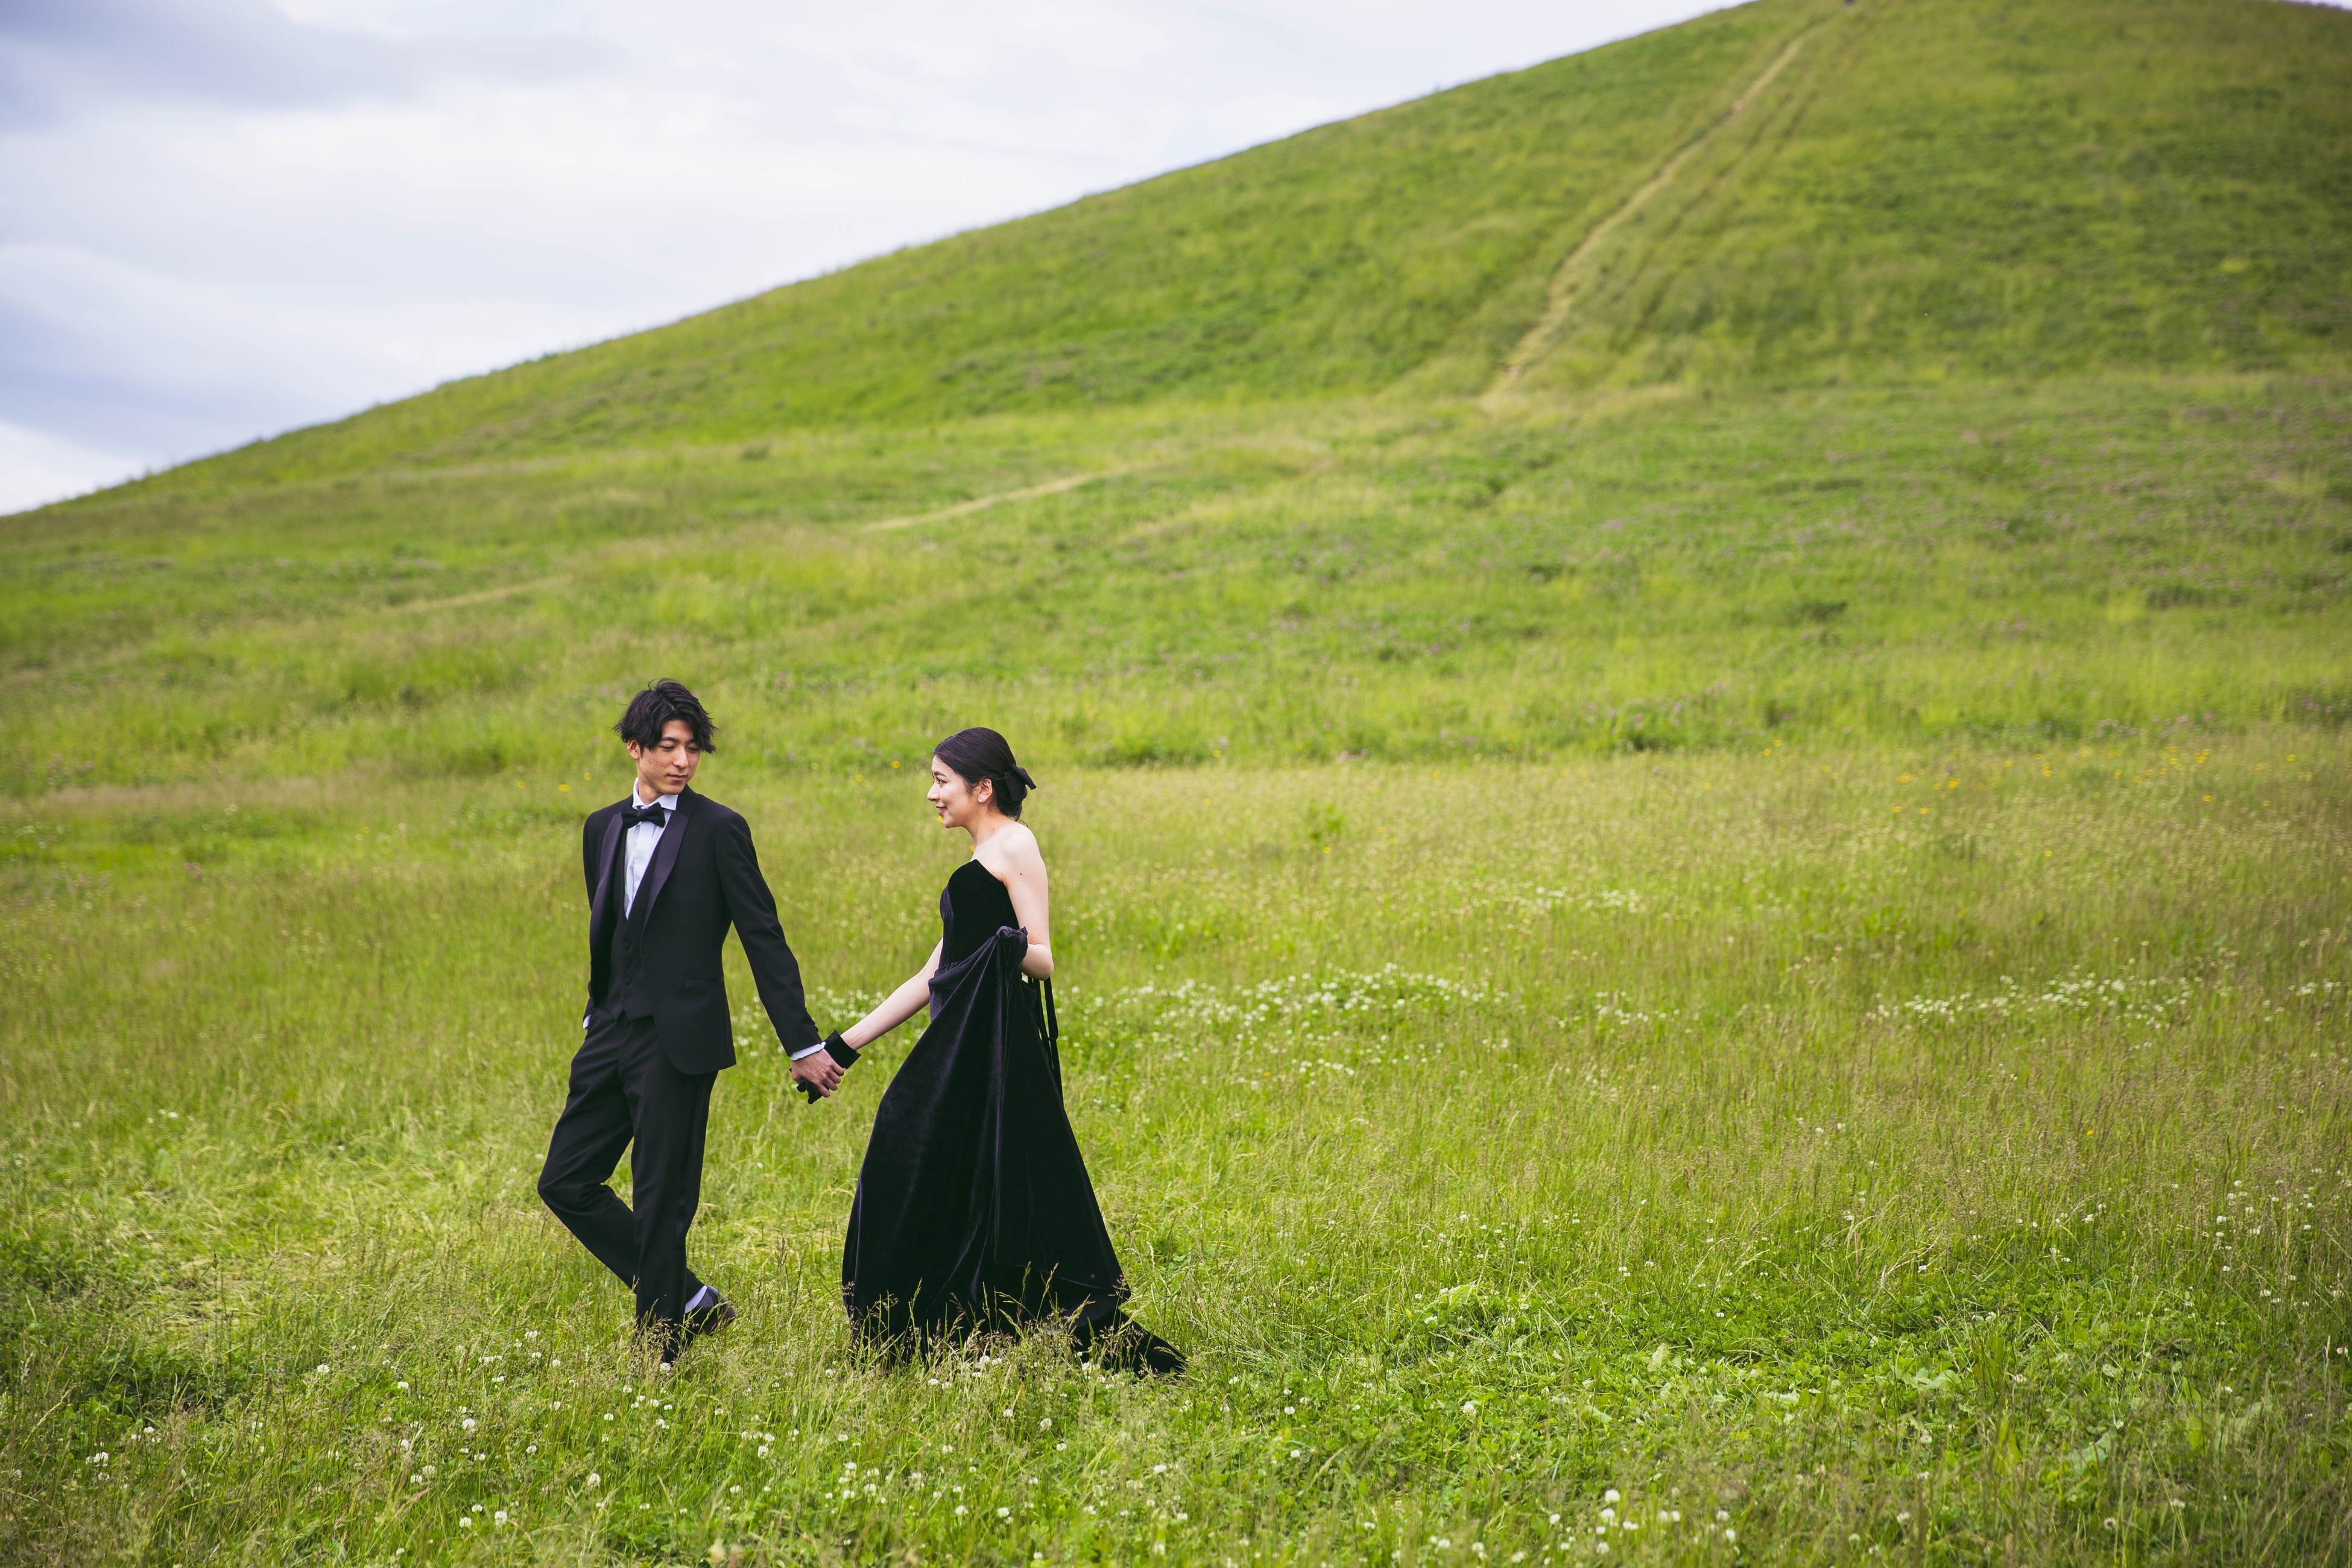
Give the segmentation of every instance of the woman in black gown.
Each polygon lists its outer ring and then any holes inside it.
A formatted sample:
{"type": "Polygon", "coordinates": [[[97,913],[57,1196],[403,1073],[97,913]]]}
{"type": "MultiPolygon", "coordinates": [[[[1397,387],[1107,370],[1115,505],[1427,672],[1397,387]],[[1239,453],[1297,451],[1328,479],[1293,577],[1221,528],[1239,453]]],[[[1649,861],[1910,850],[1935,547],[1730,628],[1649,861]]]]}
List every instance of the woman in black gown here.
{"type": "Polygon", "coordinates": [[[840,1038],[860,1050],[928,1005],[930,1023],[882,1097],[853,1203],[844,1258],[844,1303],[865,1335],[902,1348],[929,1337],[1058,1318],[1089,1352],[1140,1372],[1181,1372],[1181,1353],[1122,1315],[1129,1292],[1063,1104],[1050,978],[1053,970],[1046,874],[1034,836],[1017,820],[1032,781],[996,731],[971,728],[942,741],[933,756],[930,798],[943,825],[971,835],[973,857],[950,877],[940,902],[944,936],[923,968],[840,1038]]]}

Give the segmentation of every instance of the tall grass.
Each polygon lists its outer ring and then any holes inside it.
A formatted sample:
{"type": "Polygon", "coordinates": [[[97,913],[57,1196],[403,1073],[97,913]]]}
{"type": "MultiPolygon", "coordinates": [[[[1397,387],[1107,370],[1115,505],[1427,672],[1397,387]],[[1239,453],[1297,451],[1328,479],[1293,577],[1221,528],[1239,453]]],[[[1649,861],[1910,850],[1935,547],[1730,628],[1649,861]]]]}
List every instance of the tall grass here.
{"type": "Polygon", "coordinates": [[[676,674],[719,702],[734,752],[779,773],[908,763],[971,712],[996,714],[1042,759],[1106,763],[1538,757],[1810,743],[2078,741],[2169,721],[2340,723],[2352,710],[2345,619],[2352,503],[2343,383],[2163,380],[1636,400],[1531,398],[1499,415],[1465,405],[1293,406],[1278,421],[1212,410],[976,422],[921,435],[809,436],[772,443],[750,461],[732,447],[281,486],[194,501],[125,494],[23,519],[0,572],[8,789],[231,776],[328,776],[347,769],[541,779],[612,763],[605,729],[628,681],[676,674]],[[1092,473],[1097,481],[946,516],[949,508],[1092,473]]]}
{"type": "MultiPolygon", "coordinates": [[[[2190,726],[2090,749],[1808,750],[1524,764],[1046,772],[1034,816],[1056,875],[1070,1106],[1145,1319],[1192,1351],[1187,1380],[1143,1386],[1087,1371],[1050,1335],[909,1370],[860,1360],[835,1298],[839,1233],[867,1118],[904,1041],[877,1051],[838,1102],[803,1108],[754,1008],[719,1096],[697,1263],[745,1307],[744,1321],[661,1382],[628,1343],[625,1298],[537,1207],[530,1186],[577,1016],[576,790],[262,780],[74,792],[16,806],[8,832],[0,1104],[12,1132],[0,1552],[18,1560],[163,1563],[818,1561],[1532,1562],[1622,1560],[2342,1560],[2347,1375],[2347,752],[2329,736],[2232,739],[2190,726]]],[[[920,958],[952,854],[905,771],[774,780],[719,756],[709,788],[751,814],[824,1018],[837,1020],[920,958]]]]}

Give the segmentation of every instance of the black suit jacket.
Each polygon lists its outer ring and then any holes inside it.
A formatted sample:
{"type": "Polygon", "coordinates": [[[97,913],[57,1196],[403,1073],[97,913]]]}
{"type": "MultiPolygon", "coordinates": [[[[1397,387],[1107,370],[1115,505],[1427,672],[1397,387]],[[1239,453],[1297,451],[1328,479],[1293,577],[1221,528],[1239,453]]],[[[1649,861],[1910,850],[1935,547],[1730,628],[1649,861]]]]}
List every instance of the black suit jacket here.
{"type": "MultiPolygon", "coordinates": [[[[766,1011],[783,1046],[797,1051],[822,1039],[807,1011],[800,973],[757,860],[748,825],[740,815],[688,789],[683,793],[637,890],[638,948],[659,1042],[673,1065],[684,1074],[712,1072],[734,1065],[732,1022],[721,966],[721,948],[730,923],[741,941],[766,1011]]],[[[602,1005],[612,982],[606,918],[621,919],[625,889],[619,856],[624,804],[617,803],[590,815],[583,826],[583,865],[590,905],[590,1012],[602,1005]]]]}

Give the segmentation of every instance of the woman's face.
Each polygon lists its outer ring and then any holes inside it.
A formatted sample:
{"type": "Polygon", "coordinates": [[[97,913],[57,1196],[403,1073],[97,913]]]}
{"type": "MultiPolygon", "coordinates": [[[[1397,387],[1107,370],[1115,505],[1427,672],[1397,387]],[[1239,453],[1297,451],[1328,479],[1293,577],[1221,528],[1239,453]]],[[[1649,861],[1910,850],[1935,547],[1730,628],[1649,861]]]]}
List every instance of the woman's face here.
{"type": "Polygon", "coordinates": [[[969,829],[992,805],[993,782],[982,780],[976,795],[973,787],[963,777],[935,756],[931,761],[932,784],[927,796],[938,813],[942,827],[969,829]]]}

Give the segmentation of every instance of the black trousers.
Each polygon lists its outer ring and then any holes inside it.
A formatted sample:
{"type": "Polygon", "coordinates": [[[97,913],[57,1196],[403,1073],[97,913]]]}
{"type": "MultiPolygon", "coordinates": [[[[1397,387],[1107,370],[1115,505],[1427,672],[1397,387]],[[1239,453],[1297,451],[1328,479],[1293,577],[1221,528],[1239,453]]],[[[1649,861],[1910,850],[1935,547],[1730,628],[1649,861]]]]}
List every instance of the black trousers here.
{"type": "Polygon", "coordinates": [[[555,1127],[537,1189],[546,1205],[592,1254],[635,1292],[639,1322],[673,1343],[685,1308],[702,1286],[686,1262],[686,1237],[698,1210],[709,1100],[716,1073],[685,1074],[675,1069],[661,1048],[652,1019],[608,1019],[593,1017],[572,1064],[567,1101],[555,1127]],[[632,1141],[632,1204],[625,1204],[606,1184],[632,1141]]]}

